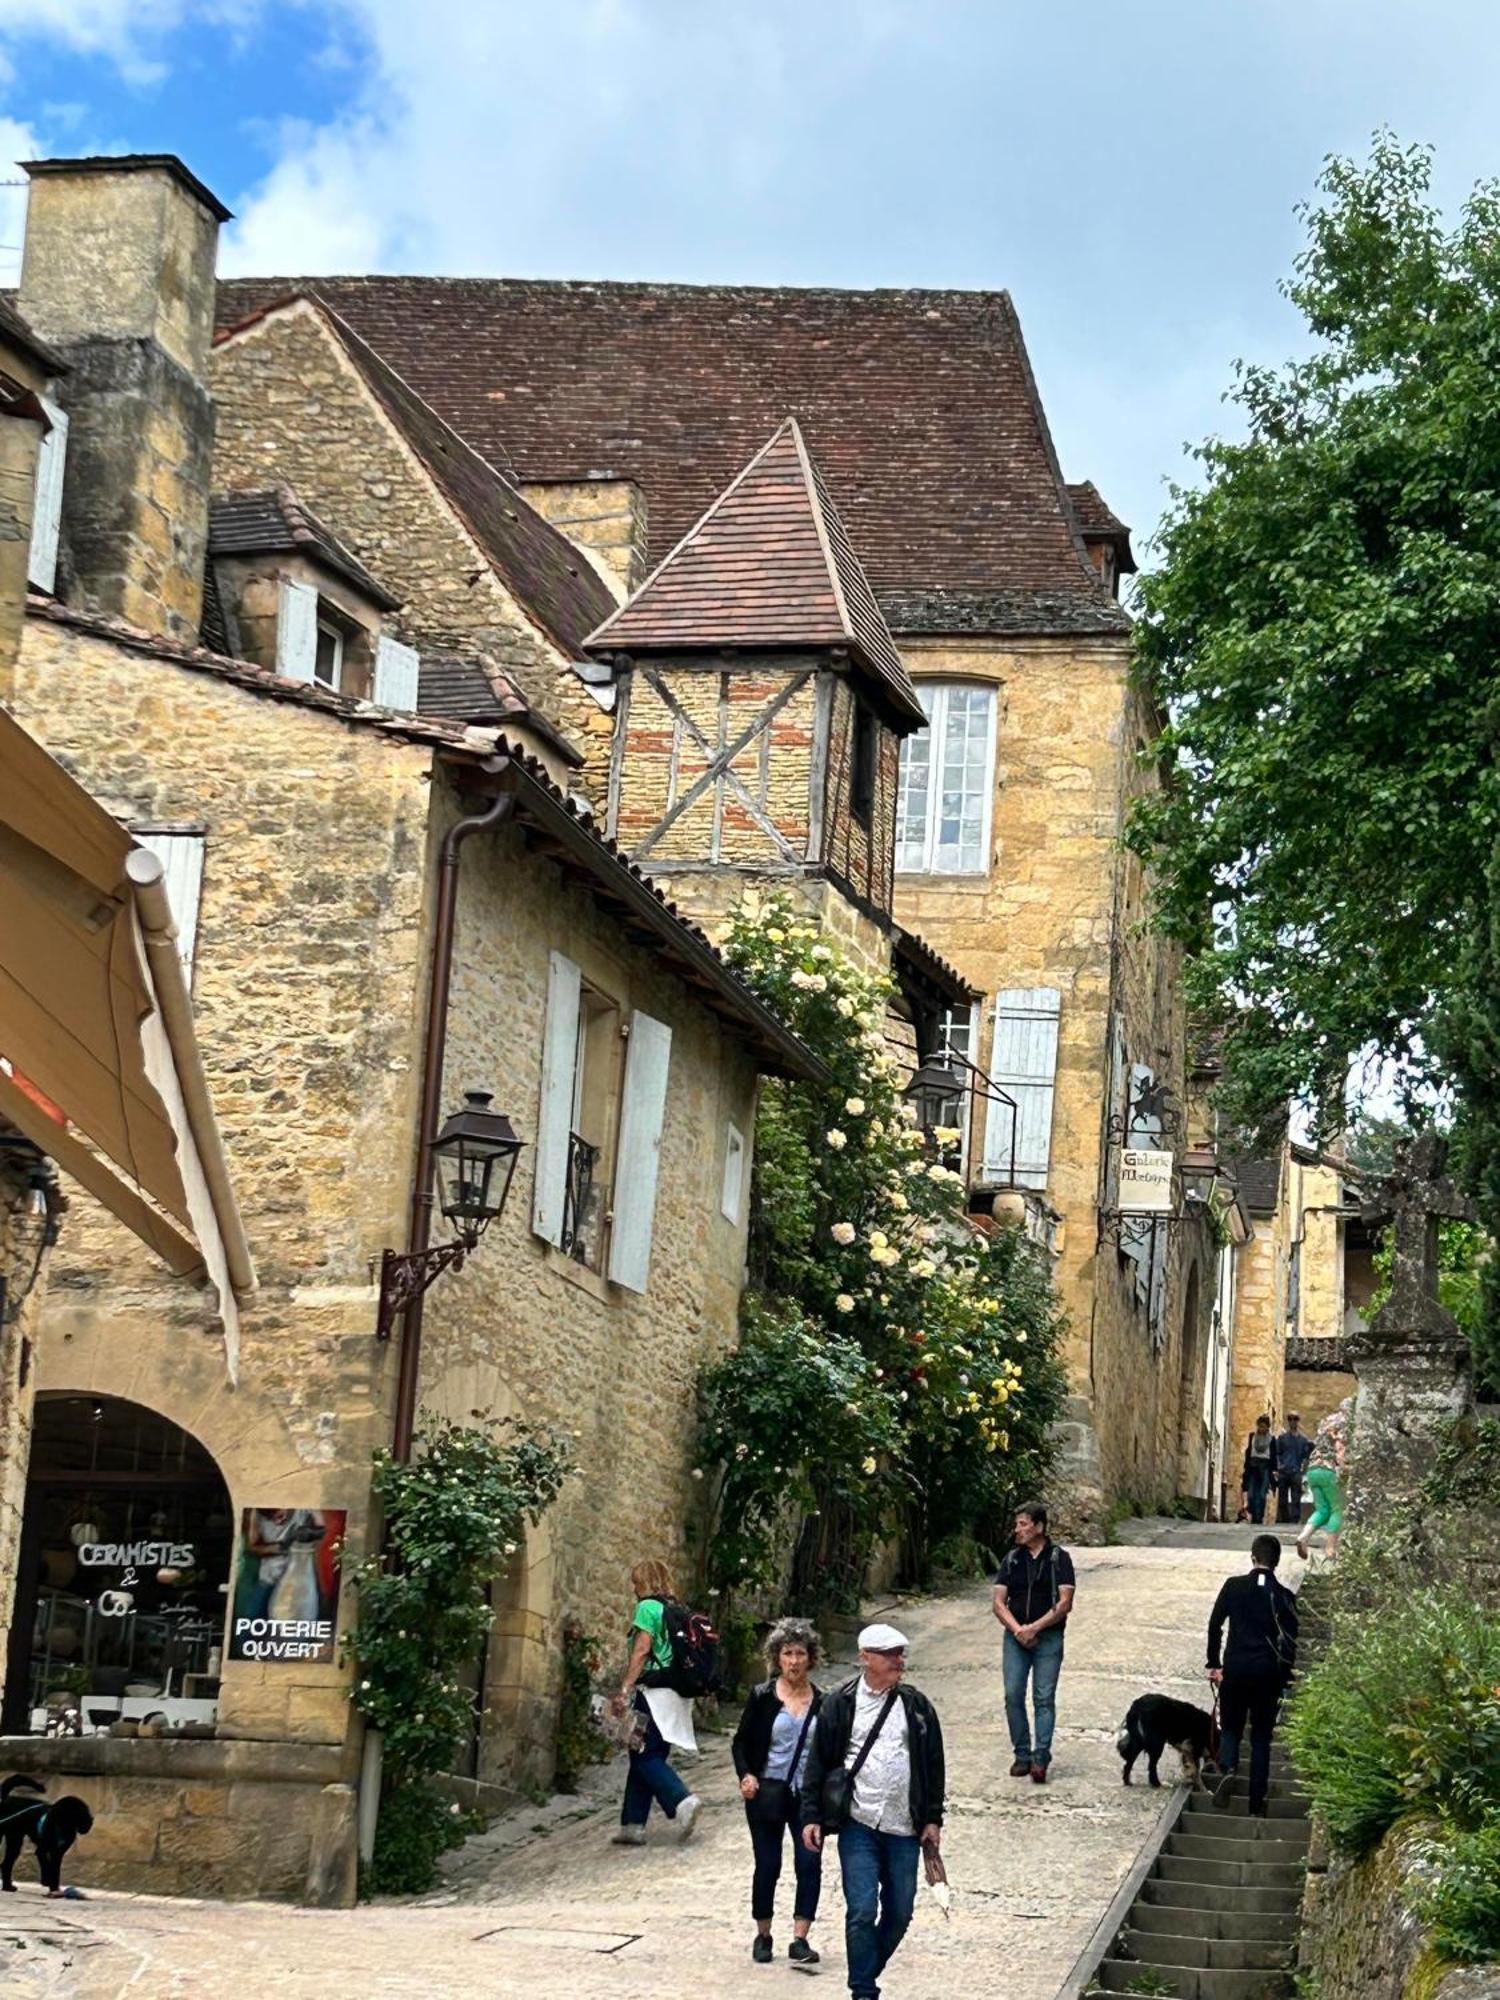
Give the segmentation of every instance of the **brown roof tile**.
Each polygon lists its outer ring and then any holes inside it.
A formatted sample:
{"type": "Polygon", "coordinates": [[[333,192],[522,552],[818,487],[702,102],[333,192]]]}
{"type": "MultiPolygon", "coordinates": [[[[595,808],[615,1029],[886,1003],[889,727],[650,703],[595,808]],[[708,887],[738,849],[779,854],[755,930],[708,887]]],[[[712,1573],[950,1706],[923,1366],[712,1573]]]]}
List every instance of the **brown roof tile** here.
{"type": "Polygon", "coordinates": [[[802,422],[890,624],[901,631],[901,607],[918,600],[929,618],[950,598],[962,630],[1119,632],[1130,623],[1088,564],[1068,505],[1012,303],[1005,292],[865,291],[371,276],[232,280],[220,285],[220,320],[230,325],[295,288],[317,291],[473,446],[522,482],[633,477],[646,494],[654,560],[677,544],[789,409],[802,422]]]}
{"type": "Polygon", "coordinates": [[[352,584],[380,610],[395,612],[401,602],[384,589],[287,485],[267,489],[216,493],[210,498],[209,557],[294,551],[320,562],[352,584]]]}
{"type": "Polygon", "coordinates": [[[639,652],[725,646],[762,649],[809,645],[847,648],[908,726],[924,726],[925,715],[850,541],[795,420],[788,418],[628,602],[603,623],[587,642],[591,651],[639,652]]]}
{"type": "Polygon", "coordinates": [[[1134,573],[1137,567],[1130,545],[1130,530],[1111,510],[1091,481],[1068,483],[1066,490],[1085,542],[1101,540],[1112,542],[1117,550],[1118,567],[1124,573],[1134,573]]]}

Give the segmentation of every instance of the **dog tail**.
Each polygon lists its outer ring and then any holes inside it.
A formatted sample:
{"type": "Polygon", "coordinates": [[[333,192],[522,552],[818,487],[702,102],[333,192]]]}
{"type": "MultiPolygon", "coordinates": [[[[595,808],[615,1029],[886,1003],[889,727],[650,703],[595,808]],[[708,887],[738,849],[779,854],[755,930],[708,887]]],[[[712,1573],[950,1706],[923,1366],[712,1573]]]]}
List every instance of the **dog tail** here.
{"type": "Polygon", "coordinates": [[[0,1801],[7,1799],[16,1790],[25,1790],[44,1795],[46,1788],[44,1783],[29,1775],[15,1774],[0,1783],[0,1801]]]}
{"type": "Polygon", "coordinates": [[[1119,1729],[1116,1739],[1117,1751],[1123,1757],[1130,1755],[1135,1743],[1134,1733],[1128,1720],[1119,1729]]]}

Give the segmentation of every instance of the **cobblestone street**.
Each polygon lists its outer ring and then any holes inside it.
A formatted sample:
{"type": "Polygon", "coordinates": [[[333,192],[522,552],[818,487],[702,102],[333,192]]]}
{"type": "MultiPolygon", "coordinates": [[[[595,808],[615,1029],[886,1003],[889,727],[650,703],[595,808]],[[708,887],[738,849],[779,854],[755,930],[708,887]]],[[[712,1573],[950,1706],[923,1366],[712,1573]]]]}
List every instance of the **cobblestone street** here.
{"type": "MultiPolygon", "coordinates": [[[[446,1890],[419,1903],[389,1902],[341,1913],[259,1904],[210,1904],[99,1893],[86,1904],[46,1903],[23,1861],[21,1889],[0,1915],[0,1982],[8,1993],[86,2000],[220,2000],[255,1992],[287,2000],[538,1992],[635,2000],[685,1993],[734,1997],[786,1986],[789,1921],[780,1925],[777,1966],[754,1969],[749,1960],[749,1848],[724,1736],[711,1737],[692,1778],[707,1803],[698,1835],[681,1850],[657,1829],[643,1852],[608,1846],[618,1787],[606,1771],[600,1791],[512,1816],[450,1858],[446,1890]]],[[[1113,1735],[1132,1696],[1156,1688],[1201,1701],[1204,1622],[1219,1578],[1242,1565],[1250,1531],[1129,1523],[1130,1546],[1078,1551],[1079,1591],[1060,1691],[1056,1775],[1045,1792],[1011,1780],[999,1685],[998,1634],[983,1586],[905,1606],[895,1614],[912,1639],[911,1679],[937,1701],[947,1735],[949,1790],[946,1854],[956,1902],[949,1922],[923,1892],[914,1926],[885,1983],[889,2000],[937,2000],[980,1990],[1007,2000],[1053,2000],[1170,1795],[1121,1786],[1113,1735]]],[[[837,1860],[831,1861],[816,1932],[828,1994],[845,1991],[837,1860]]]]}

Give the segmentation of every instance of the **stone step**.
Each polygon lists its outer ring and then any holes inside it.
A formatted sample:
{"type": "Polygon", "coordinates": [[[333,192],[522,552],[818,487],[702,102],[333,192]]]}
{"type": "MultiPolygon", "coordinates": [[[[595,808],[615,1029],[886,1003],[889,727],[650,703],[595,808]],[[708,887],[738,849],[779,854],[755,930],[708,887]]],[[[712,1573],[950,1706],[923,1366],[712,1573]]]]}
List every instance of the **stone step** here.
{"type": "Polygon", "coordinates": [[[1202,1912],[1207,1918],[1217,1914],[1297,1916],[1301,1903],[1303,1883],[1301,1876],[1294,1885],[1257,1883],[1252,1887],[1241,1886],[1226,1888],[1222,1885],[1206,1885],[1187,1879],[1152,1876],[1141,1885],[1141,1902],[1155,1907],[1202,1912]]]}
{"type": "MultiPolygon", "coordinates": [[[[1233,1796],[1222,1805],[1216,1804],[1211,1794],[1206,1792],[1195,1792],[1189,1796],[1184,1809],[1185,1816],[1213,1815],[1249,1819],[1248,1794],[1233,1796]]],[[[1274,1820],[1306,1821],[1309,1814],[1309,1801],[1304,1797],[1273,1791],[1267,1799],[1267,1818],[1274,1820]]]]}
{"type": "Polygon", "coordinates": [[[1104,1961],[1095,1977],[1095,1991],[1106,1993],[1128,1993],[1141,1990],[1139,1984],[1144,1971],[1157,1974],[1158,1990],[1178,1996],[1178,2000],[1281,2000],[1295,1991],[1291,1971],[1238,1971],[1223,1969],[1190,1968],[1111,1958],[1104,1961]]]}
{"type": "Polygon", "coordinates": [[[1304,1862],[1220,1862],[1164,1853],[1158,1857],[1153,1869],[1156,1879],[1180,1883],[1189,1882],[1220,1888],[1300,1888],[1306,1873],[1304,1862]]]}
{"type": "Polygon", "coordinates": [[[1143,1931],[1130,1924],[1116,1945],[1116,1955],[1159,1965],[1204,1967],[1238,1971],[1278,1971],[1292,1966],[1295,1950],[1294,1943],[1261,1940],[1223,1940],[1143,1931]]]}
{"type": "MultiPolygon", "coordinates": [[[[1194,1826],[1186,1831],[1173,1831],[1165,1846],[1166,1853],[1195,1856],[1203,1860],[1305,1863],[1308,1852],[1308,1840],[1260,1838],[1194,1826]]],[[[1275,1822],[1252,1822],[1258,1828],[1261,1824],[1275,1826],[1275,1822]]]]}
{"type": "Polygon", "coordinates": [[[1247,1940],[1258,1939],[1273,1943],[1295,1942],[1299,1921],[1296,1907],[1274,1913],[1260,1913],[1225,1907],[1190,1907],[1154,1904],[1137,1899],[1127,1922],[1133,1929],[1158,1935],[1247,1940]]]}

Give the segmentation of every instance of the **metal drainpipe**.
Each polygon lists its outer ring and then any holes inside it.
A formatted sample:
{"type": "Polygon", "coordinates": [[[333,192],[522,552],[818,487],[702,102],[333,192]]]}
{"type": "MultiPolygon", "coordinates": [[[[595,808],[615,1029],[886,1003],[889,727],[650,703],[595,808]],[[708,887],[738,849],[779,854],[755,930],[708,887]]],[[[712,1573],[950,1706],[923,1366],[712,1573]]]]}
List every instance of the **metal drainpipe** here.
{"type": "MultiPolygon", "coordinates": [[[[426,1249],[430,1243],[433,1202],[432,1176],[433,1146],[439,1128],[454,938],[460,850],[469,836],[501,825],[514,808],[513,794],[501,792],[486,810],[459,820],[445,835],[440,856],[415,1177],[413,1184],[408,1249],[415,1253],[426,1249]]],[[[419,1295],[406,1312],[401,1340],[392,1451],[398,1463],[409,1459],[414,1434],[423,1322],[423,1298],[419,1295]]],[[[486,775],[499,776],[511,761],[502,756],[484,765],[486,775]]]]}

